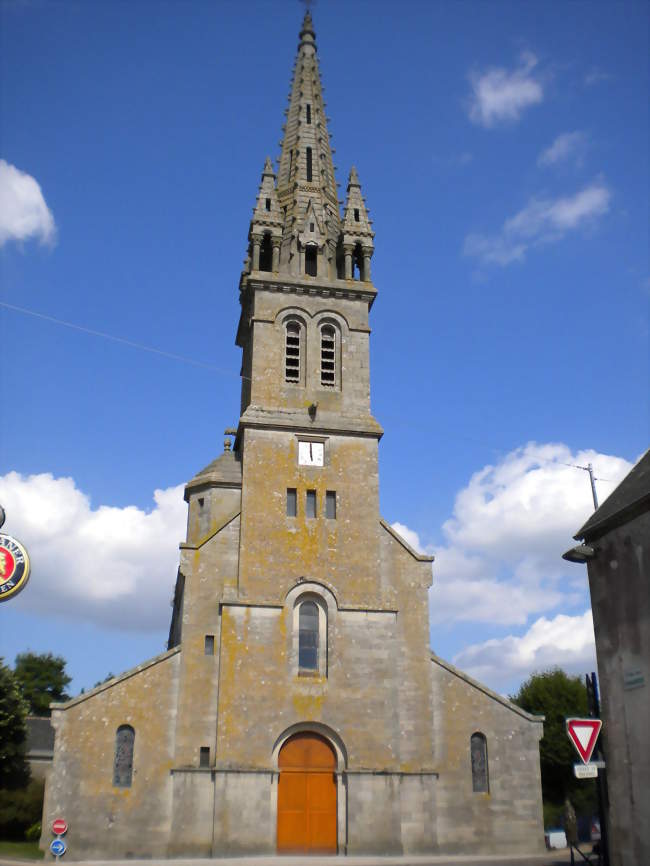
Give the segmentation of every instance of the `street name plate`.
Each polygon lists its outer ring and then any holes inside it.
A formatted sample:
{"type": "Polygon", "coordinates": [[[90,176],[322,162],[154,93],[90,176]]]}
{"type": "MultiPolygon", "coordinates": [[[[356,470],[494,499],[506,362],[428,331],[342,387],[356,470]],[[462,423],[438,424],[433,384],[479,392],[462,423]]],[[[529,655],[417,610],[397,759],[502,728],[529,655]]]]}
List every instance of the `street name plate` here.
{"type": "Polygon", "coordinates": [[[596,778],[598,775],[598,767],[593,764],[574,764],[574,773],[576,778],[583,779],[596,778]]]}

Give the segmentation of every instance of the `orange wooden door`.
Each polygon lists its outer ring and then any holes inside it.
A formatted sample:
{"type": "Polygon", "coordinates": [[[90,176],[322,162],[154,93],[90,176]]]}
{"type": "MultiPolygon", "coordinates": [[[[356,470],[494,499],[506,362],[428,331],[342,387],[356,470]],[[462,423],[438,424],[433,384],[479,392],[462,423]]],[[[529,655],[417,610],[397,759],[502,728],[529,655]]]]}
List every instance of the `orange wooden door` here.
{"type": "Polygon", "coordinates": [[[331,747],[323,737],[309,733],[299,733],[290,738],[281,749],[279,757],[278,815],[277,836],[278,851],[284,853],[337,853],[337,808],[335,771],[336,767],[336,757],[331,747]]]}

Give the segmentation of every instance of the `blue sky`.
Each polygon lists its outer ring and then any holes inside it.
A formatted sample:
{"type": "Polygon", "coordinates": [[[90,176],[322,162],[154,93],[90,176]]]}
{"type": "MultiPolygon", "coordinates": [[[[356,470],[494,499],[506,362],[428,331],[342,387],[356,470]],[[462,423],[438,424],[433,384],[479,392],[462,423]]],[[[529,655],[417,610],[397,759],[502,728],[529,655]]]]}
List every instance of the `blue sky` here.
{"type": "MultiPolygon", "coordinates": [[[[356,164],[376,232],[373,277],[380,294],[372,312],[372,407],[386,431],[380,447],[381,512],[413,542],[437,555],[431,599],[433,648],[501,691],[511,690],[532,670],[558,662],[579,673],[594,666],[585,569],[559,559],[592,507],[587,474],[564,464],[594,464],[603,499],[648,445],[648,5],[643,2],[401,2],[321,2],[313,13],[339,183],[356,164]]],[[[184,514],[181,485],[222,450],[222,430],[237,423],[240,356],[233,340],[238,316],[238,285],[249,221],[265,157],[277,154],[303,6],[293,2],[52,2],[3,0],[1,10],[0,341],[4,389],[0,434],[0,499],[8,514],[5,530],[21,538],[33,556],[33,576],[22,596],[0,606],[0,654],[10,661],[20,650],[51,651],[65,655],[75,691],[158,653],[165,642],[184,514]],[[189,363],[89,333],[101,332],[196,362],[189,363]]]]}

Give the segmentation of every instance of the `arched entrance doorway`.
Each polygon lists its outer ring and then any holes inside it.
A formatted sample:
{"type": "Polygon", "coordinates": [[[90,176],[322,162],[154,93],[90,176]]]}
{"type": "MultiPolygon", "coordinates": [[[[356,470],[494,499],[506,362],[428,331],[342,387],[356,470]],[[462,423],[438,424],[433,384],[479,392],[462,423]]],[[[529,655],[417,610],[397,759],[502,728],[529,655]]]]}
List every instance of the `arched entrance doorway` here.
{"type": "Polygon", "coordinates": [[[335,772],[337,764],[335,752],[325,738],[310,732],[301,732],[290,737],[281,748],[278,761],[279,766],[277,844],[279,853],[337,853],[337,801],[335,772]]]}

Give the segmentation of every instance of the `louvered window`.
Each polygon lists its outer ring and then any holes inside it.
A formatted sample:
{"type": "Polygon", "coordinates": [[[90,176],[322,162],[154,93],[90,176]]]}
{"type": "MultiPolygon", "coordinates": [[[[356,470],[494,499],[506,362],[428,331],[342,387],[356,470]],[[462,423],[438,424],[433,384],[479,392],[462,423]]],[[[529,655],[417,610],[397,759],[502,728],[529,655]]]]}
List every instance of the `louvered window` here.
{"type": "Polygon", "coordinates": [[[336,332],[333,326],[326,325],[321,328],[321,385],[332,387],[336,386],[336,332]]]}
{"type": "Polygon", "coordinates": [[[295,321],[290,321],[286,324],[285,333],[285,382],[300,383],[301,369],[302,330],[299,323],[295,321]]]}

